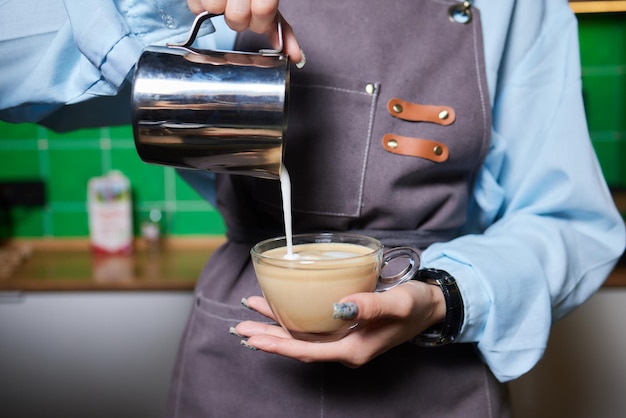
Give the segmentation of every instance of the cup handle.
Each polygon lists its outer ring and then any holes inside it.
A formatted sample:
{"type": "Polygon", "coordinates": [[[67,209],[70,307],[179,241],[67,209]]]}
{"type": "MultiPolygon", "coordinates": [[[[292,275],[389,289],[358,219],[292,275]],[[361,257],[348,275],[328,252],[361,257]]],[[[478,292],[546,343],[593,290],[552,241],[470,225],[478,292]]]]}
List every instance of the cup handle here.
{"type": "MultiPolygon", "coordinates": [[[[197,15],[193,23],[190,31],[187,40],[181,43],[168,43],[167,47],[184,48],[190,48],[195,40],[199,31],[200,27],[205,20],[222,15],[220,14],[212,14],[206,11],[197,15]]],[[[258,52],[263,55],[277,55],[282,53],[283,47],[282,14],[277,13],[277,26],[279,41],[279,46],[275,49],[262,49],[258,52]]]]}
{"type": "Polygon", "coordinates": [[[375,292],[382,292],[393,288],[412,279],[420,268],[420,258],[418,253],[413,248],[407,247],[397,247],[384,251],[380,275],[375,292]],[[407,258],[409,263],[400,271],[390,276],[384,276],[384,269],[388,266],[390,262],[397,258],[407,258]]]}

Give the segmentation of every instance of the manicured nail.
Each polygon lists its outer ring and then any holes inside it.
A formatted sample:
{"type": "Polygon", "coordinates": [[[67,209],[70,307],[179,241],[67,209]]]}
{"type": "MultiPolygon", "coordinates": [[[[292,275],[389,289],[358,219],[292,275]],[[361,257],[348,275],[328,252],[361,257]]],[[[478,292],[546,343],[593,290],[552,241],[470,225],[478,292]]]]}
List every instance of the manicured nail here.
{"type": "Polygon", "coordinates": [[[305,66],[306,62],[306,57],[301,48],[300,50],[302,57],[301,61],[297,63],[296,62],[296,67],[299,69],[303,68],[305,66]]]}
{"type": "Polygon", "coordinates": [[[229,330],[229,334],[233,335],[234,336],[240,337],[244,337],[244,336],[236,332],[235,327],[230,327],[229,330]]]}
{"type": "Polygon", "coordinates": [[[246,299],[245,297],[241,299],[241,304],[246,308],[252,311],[256,312],[255,310],[248,305],[247,298],[246,299]]]}
{"type": "Polygon", "coordinates": [[[358,307],[355,303],[349,302],[344,303],[335,303],[333,306],[333,319],[340,319],[347,320],[352,319],[356,317],[358,312],[358,307]]]}
{"type": "Polygon", "coordinates": [[[244,347],[252,351],[256,351],[259,350],[255,347],[251,345],[245,340],[241,340],[240,344],[244,347]]]}

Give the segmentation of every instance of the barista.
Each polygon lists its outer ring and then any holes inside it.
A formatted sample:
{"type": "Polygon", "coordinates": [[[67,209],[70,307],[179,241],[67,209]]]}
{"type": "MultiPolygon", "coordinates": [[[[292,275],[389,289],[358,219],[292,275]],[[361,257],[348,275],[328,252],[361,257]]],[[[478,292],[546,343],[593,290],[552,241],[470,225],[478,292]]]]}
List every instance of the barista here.
{"type": "MultiPolygon", "coordinates": [[[[462,417],[509,416],[502,383],[518,377],[534,366],[544,351],[551,324],[584,302],[600,286],[624,248],[624,226],[601,176],[587,133],[581,95],[576,22],[566,1],[542,0],[527,2],[482,0],[306,1],[290,0],[279,7],[298,39],[287,28],[284,46],[294,62],[304,62],[299,48],[306,52],[306,66],[292,72],[290,117],[285,162],[292,175],[296,231],[351,230],[378,237],[388,246],[410,245],[422,251],[422,264],[454,279],[464,306],[462,315],[449,317],[451,344],[441,338],[433,348],[409,343],[445,316],[438,308],[447,301],[439,287],[416,280],[379,295],[355,295],[340,302],[354,304],[361,327],[343,340],[326,344],[311,344],[291,339],[258,312],[268,314],[249,261],[249,249],[259,235],[276,236],[282,230],[278,182],[189,171],[184,175],[220,208],[228,228],[228,242],[211,258],[200,278],[172,384],[170,408],[171,416],[413,416],[462,417]],[[446,125],[389,112],[390,99],[414,106],[448,106],[455,110],[454,123],[446,125]],[[415,146],[400,154],[383,141],[389,133],[408,142],[434,141],[449,152],[442,157],[415,146]],[[246,341],[244,347],[227,331],[231,328],[246,341]]],[[[86,119],[64,115],[85,103],[102,103],[101,96],[126,99],[124,87],[144,46],[184,39],[194,17],[182,1],[159,1],[159,7],[122,1],[42,2],[3,4],[1,49],[0,118],[12,121],[35,121],[68,128],[74,120],[108,124],[111,113],[126,108],[112,105],[86,119]]],[[[188,0],[192,11],[226,12],[226,21],[238,30],[247,27],[272,35],[278,0],[188,0]]],[[[230,32],[221,26],[219,42],[232,40],[230,32]]],[[[253,40],[242,34],[239,46],[253,48],[253,40]]],[[[210,45],[215,38],[200,37],[210,45]]]]}
{"type": "MultiPolygon", "coordinates": [[[[412,0],[383,3],[373,0],[307,2],[294,0],[280,3],[281,14],[291,25],[285,44],[293,60],[301,63],[306,52],[306,66],[292,73],[285,164],[292,176],[294,232],[327,230],[354,231],[379,238],[387,247],[407,245],[420,249],[426,273],[437,286],[418,279],[381,294],[355,294],[340,301],[361,323],[350,335],[337,342],[318,344],[295,340],[271,322],[271,313],[257,286],[249,258],[249,249],[258,239],[280,235],[283,227],[278,182],[237,176],[216,175],[216,201],[226,223],[228,241],[209,261],[196,288],[196,303],[184,335],[171,393],[171,413],[175,416],[289,415],[308,416],[509,416],[502,384],[530,370],[542,355],[552,322],[581,304],[601,285],[624,247],[624,227],[601,177],[585,126],[581,97],[576,22],[566,2],[542,1],[529,6],[517,2],[412,0]],[[432,107],[449,107],[453,122],[429,118],[432,107]],[[227,327],[244,342],[240,351],[223,335],[227,327]],[[460,294],[463,311],[451,310],[460,294]],[[580,196],[580,189],[597,195],[594,199],[580,196]],[[397,112],[394,103],[417,112],[397,112]],[[389,142],[389,135],[400,142],[395,147],[389,142]]],[[[188,0],[192,11],[225,12],[225,21],[235,30],[251,29],[273,37],[278,1],[188,0]]],[[[258,49],[257,37],[240,34],[237,48],[258,49]]],[[[186,177],[204,192],[203,173],[185,173],[186,177]]]]}

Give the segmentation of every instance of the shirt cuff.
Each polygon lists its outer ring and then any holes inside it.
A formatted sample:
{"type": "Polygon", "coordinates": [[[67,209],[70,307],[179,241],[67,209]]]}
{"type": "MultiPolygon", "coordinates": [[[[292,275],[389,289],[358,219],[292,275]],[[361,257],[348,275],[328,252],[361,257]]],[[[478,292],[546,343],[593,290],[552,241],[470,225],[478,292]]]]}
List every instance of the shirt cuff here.
{"type": "MultiPolygon", "coordinates": [[[[124,18],[130,29],[131,34],[139,39],[143,46],[154,45],[163,45],[168,42],[177,42],[185,40],[191,28],[196,16],[188,9],[186,2],[178,0],[160,0],[154,1],[136,0],[132,1],[124,0],[115,0],[116,6],[124,18]]],[[[201,25],[198,37],[215,32],[215,29],[209,19],[201,25]]]]}
{"type": "MultiPolygon", "coordinates": [[[[65,6],[71,23],[74,40],[83,55],[100,73],[100,79],[94,82],[84,94],[89,95],[108,95],[115,94],[133,68],[145,47],[149,45],[164,45],[169,42],[182,41],[186,39],[196,16],[188,9],[185,2],[177,1],[116,1],[116,3],[93,1],[66,2],[65,6]]],[[[201,26],[198,37],[214,32],[215,29],[209,20],[201,26]]],[[[78,102],[85,98],[81,95],[69,103],[78,102]]]]}
{"type": "Polygon", "coordinates": [[[462,296],[464,307],[464,321],[459,336],[455,341],[460,343],[479,342],[483,333],[491,305],[491,301],[487,292],[482,285],[477,273],[470,264],[462,260],[453,258],[444,253],[437,254],[432,258],[429,257],[428,250],[423,253],[422,262],[422,268],[435,268],[444,270],[450,274],[456,281],[462,296]]]}

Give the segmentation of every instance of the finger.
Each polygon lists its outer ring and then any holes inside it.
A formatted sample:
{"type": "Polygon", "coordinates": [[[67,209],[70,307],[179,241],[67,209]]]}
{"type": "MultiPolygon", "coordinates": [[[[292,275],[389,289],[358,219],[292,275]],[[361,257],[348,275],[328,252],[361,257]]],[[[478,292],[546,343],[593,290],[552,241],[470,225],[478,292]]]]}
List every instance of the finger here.
{"type": "Polygon", "coordinates": [[[251,296],[242,300],[242,304],[250,309],[255,311],[271,319],[276,320],[272,312],[270,307],[264,297],[256,296],[251,296]]]}
{"type": "Polygon", "coordinates": [[[271,43],[273,48],[278,48],[280,44],[278,29],[278,20],[280,17],[281,21],[283,42],[283,53],[289,56],[290,60],[298,65],[299,68],[303,67],[305,62],[305,57],[296,38],[294,31],[290,24],[277,12],[272,19],[270,24],[266,30],[260,31],[259,29],[259,33],[266,33],[271,43]]]}
{"type": "Polygon", "coordinates": [[[224,13],[226,4],[226,0],[187,0],[188,7],[194,14],[198,14],[202,12],[207,11],[213,14],[220,14],[224,13]]]}
{"type": "Polygon", "coordinates": [[[278,8],[278,0],[252,0],[250,8],[251,15],[250,22],[250,28],[253,32],[260,33],[266,33],[270,31],[275,24],[275,19],[278,8]]]}
{"type": "Polygon", "coordinates": [[[379,355],[385,352],[402,341],[397,341],[392,344],[380,344],[394,332],[387,326],[381,324],[363,333],[357,331],[337,341],[324,343],[301,341],[288,336],[284,337],[279,334],[263,333],[251,335],[247,341],[248,345],[263,351],[299,360],[306,363],[317,362],[338,362],[349,368],[357,368],[367,363],[379,355]]]}
{"type": "Polygon", "coordinates": [[[332,343],[318,343],[303,341],[295,339],[290,336],[282,336],[278,334],[270,333],[260,333],[250,336],[247,341],[247,344],[259,350],[291,358],[308,363],[315,362],[323,362],[348,360],[346,354],[348,351],[343,343],[340,341],[332,343]]]}
{"type": "Polygon", "coordinates": [[[197,15],[197,14],[201,13],[204,9],[202,5],[202,2],[198,0],[187,0],[187,5],[191,12],[197,15]]]}
{"type": "Polygon", "coordinates": [[[295,339],[286,332],[282,327],[253,321],[245,321],[238,324],[230,333],[241,337],[248,338],[242,345],[251,348],[299,360],[305,362],[338,362],[350,368],[356,368],[361,366],[396,345],[408,339],[396,338],[398,324],[388,320],[356,330],[339,341],[320,343],[313,343],[295,339]]]}
{"type": "Polygon", "coordinates": [[[235,326],[234,328],[238,336],[251,337],[257,335],[267,335],[276,337],[281,338],[291,338],[287,331],[286,331],[281,327],[277,325],[270,324],[254,321],[243,321],[235,326]]]}
{"type": "Polygon", "coordinates": [[[361,293],[355,294],[341,300],[340,303],[354,303],[358,306],[356,319],[369,321],[378,319],[391,318],[404,319],[414,314],[417,301],[424,298],[422,295],[425,290],[421,287],[430,285],[419,282],[410,282],[384,292],[374,293],[361,293]]]}
{"type": "MultiPolygon", "coordinates": [[[[290,24],[289,24],[283,19],[282,27],[283,33],[283,52],[289,57],[292,62],[297,64],[299,68],[303,67],[306,59],[297,40],[294,32],[290,24]]],[[[278,35],[276,32],[276,43],[278,43],[278,35]]]]}
{"type": "Polygon", "coordinates": [[[228,26],[232,29],[239,32],[243,31],[249,27],[251,16],[251,7],[250,0],[228,0],[224,13],[224,19],[228,26]]]}

